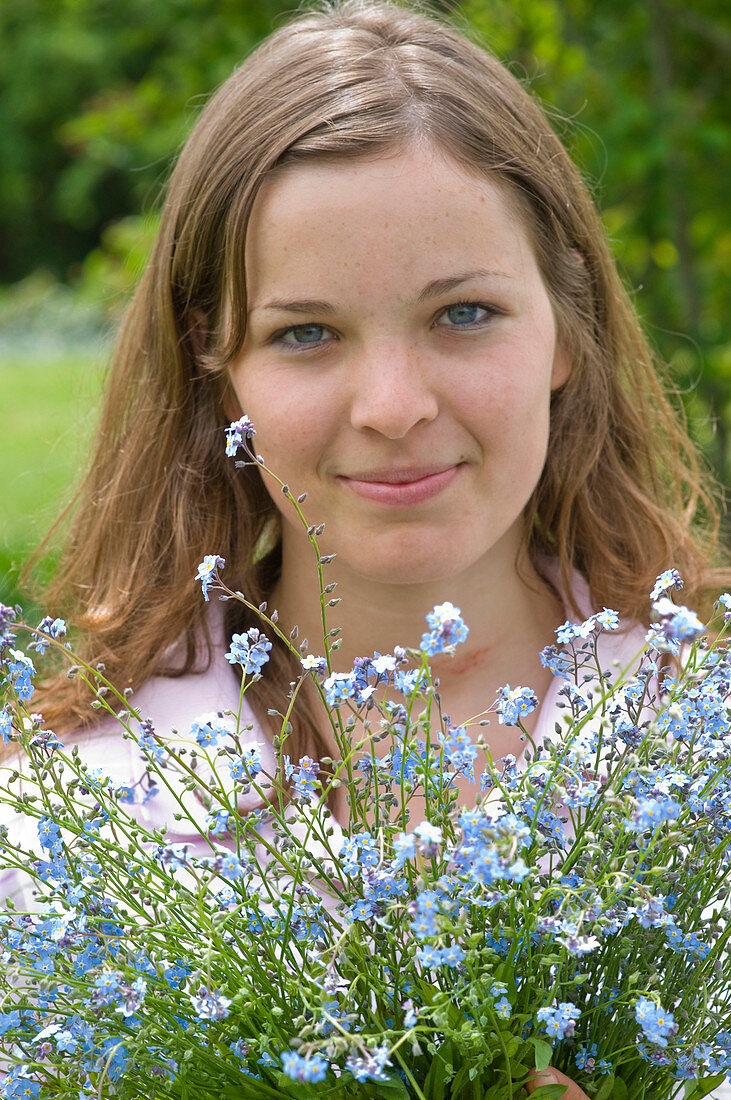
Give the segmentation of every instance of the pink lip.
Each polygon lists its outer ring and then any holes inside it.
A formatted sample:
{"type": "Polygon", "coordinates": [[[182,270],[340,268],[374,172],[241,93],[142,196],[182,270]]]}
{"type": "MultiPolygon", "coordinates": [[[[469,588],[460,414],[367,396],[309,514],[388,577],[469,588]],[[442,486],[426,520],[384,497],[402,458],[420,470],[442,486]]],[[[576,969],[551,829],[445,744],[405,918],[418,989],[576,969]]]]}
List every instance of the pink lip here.
{"type": "Polygon", "coordinates": [[[434,497],[444,490],[456,477],[464,463],[460,463],[441,470],[429,472],[423,468],[414,468],[406,470],[381,470],[356,478],[340,476],[336,479],[344,484],[360,497],[383,505],[401,507],[418,505],[434,497]]]}

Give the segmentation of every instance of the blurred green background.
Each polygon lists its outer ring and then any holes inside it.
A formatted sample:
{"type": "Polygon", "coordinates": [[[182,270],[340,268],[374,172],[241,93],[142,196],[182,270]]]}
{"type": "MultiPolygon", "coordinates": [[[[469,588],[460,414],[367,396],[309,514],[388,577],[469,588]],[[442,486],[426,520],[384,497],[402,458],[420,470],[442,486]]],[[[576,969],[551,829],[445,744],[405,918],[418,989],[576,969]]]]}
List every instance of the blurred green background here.
{"type": "MultiPolygon", "coordinates": [[[[293,7],[266,0],[4,0],[0,12],[0,389],[4,413],[0,444],[3,489],[0,516],[0,600],[15,603],[19,568],[63,504],[87,451],[111,333],[145,261],[155,231],[156,211],[170,164],[208,94],[293,7]]],[[[673,385],[686,407],[691,428],[721,484],[731,481],[731,330],[726,302],[731,251],[727,182],[731,139],[728,68],[731,63],[731,11],[721,0],[561,0],[466,0],[438,5],[477,30],[485,41],[542,100],[596,195],[622,272],[653,342],[670,367],[673,385]]],[[[41,572],[53,567],[52,552],[41,572]]]]}

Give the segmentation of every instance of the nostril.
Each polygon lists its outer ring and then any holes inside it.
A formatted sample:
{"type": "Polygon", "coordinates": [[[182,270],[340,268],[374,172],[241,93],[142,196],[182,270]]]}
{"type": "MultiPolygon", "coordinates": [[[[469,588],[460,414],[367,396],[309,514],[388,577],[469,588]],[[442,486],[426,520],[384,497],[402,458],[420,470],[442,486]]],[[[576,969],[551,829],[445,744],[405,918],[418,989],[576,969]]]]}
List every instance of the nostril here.
{"type": "Polygon", "coordinates": [[[355,393],[351,409],[351,424],[360,430],[371,429],[391,439],[401,438],[417,425],[430,422],[438,415],[438,403],[434,394],[429,390],[411,385],[406,387],[395,379],[389,382],[383,379],[377,390],[360,388],[355,393]]]}

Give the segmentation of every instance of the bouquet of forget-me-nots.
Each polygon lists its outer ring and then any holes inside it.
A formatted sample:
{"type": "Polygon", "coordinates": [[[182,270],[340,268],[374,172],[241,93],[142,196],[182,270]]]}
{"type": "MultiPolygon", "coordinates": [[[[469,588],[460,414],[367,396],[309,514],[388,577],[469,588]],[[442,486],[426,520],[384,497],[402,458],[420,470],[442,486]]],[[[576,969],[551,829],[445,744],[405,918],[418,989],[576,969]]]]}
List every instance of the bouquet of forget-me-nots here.
{"type": "MultiPolygon", "coordinates": [[[[301,672],[281,710],[271,766],[238,712],[206,715],[186,734],[154,729],[96,668],[74,658],[61,619],[26,627],[15,608],[0,611],[3,693],[0,732],[13,751],[0,768],[0,869],[16,868],[34,884],[26,912],[7,904],[0,918],[0,1097],[194,1097],[198,1098],[367,1097],[436,1100],[523,1097],[529,1073],[550,1063],[573,1077],[594,1100],[707,1096],[731,1068],[731,973],[727,951],[731,838],[730,595],[723,595],[709,629],[673,598],[682,581],[669,569],[651,592],[654,624],[630,668],[603,667],[598,639],[621,626],[611,609],[562,626],[541,659],[561,681],[562,715],[552,735],[515,758],[491,761],[478,727],[452,727],[441,713],[428,661],[462,642],[468,633],[459,609],[446,602],[429,612],[420,645],[360,659],[349,673],[332,672],[337,641],[325,628],[322,655],[302,653],[262,606],[259,627],[233,637],[227,659],[242,669],[242,696],[265,669],[275,634],[296,656],[301,672]],[[144,757],[147,783],[132,789],[127,777],[91,769],[73,744],[64,745],[32,710],[35,666],[49,647],[61,653],[144,757]],[[339,758],[290,760],[288,745],[301,685],[311,679],[331,722],[339,758]],[[207,812],[197,852],[141,825],[133,802],[163,787],[176,799],[178,819],[192,820],[190,795],[207,812]],[[333,788],[344,788],[351,821],[341,829],[326,807],[333,788]],[[35,844],[19,844],[15,822],[35,820],[35,844]],[[473,783],[469,804],[458,804],[456,778],[473,783]],[[425,811],[410,822],[409,802],[416,797],[425,811]]],[[[493,720],[519,727],[539,702],[530,687],[504,687],[493,705],[493,720]]],[[[224,561],[213,553],[198,568],[205,595],[247,600],[224,585],[224,561]]],[[[309,526],[323,597],[323,623],[330,593],[316,527],[309,526]]],[[[244,418],[229,430],[229,454],[246,445],[254,431],[244,418]]],[[[544,1084],[533,1096],[558,1097],[564,1087],[544,1084]]]]}

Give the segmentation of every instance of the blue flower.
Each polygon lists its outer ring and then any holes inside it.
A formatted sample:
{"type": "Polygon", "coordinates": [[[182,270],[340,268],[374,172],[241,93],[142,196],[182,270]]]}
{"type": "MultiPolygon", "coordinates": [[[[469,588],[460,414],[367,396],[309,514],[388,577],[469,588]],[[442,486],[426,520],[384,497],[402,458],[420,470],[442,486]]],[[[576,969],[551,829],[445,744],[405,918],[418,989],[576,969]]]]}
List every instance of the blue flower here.
{"type": "Polygon", "coordinates": [[[388,1080],[388,1076],[384,1071],[384,1067],[392,1065],[388,1055],[388,1049],[385,1044],[371,1050],[366,1049],[365,1057],[349,1056],[346,1060],[345,1067],[354,1075],[359,1082],[363,1082],[370,1078],[377,1080],[388,1080]]]}
{"type": "Polygon", "coordinates": [[[61,1030],[55,1033],[54,1039],[59,1052],[73,1054],[76,1050],[79,1041],[67,1030],[61,1030]]]}
{"type": "Polygon", "coordinates": [[[0,1037],[4,1036],[9,1031],[19,1029],[21,1025],[21,1016],[19,1010],[14,1010],[9,1013],[4,1014],[0,1014],[0,1037]]]}
{"type": "Polygon", "coordinates": [[[693,611],[682,605],[677,606],[667,597],[663,597],[652,604],[652,606],[659,619],[659,624],[663,633],[670,643],[690,643],[704,632],[705,626],[693,611]]]}
{"type": "Polygon", "coordinates": [[[48,639],[51,638],[55,639],[66,634],[67,628],[65,621],[59,617],[52,621],[51,616],[45,616],[39,624],[37,629],[40,634],[45,636],[36,637],[34,641],[30,643],[28,648],[37,651],[41,656],[45,653],[49,643],[48,639]]]}
{"type": "Polygon", "coordinates": [[[349,673],[334,673],[324,681],[323,686],[328,706],[336,709],[345,700],[354,696],[356,691],[356,683],[354,671],[349,673]]]}
{"type": "Polygon", "coordinates": [[[556,678],[567,679],[569,674],[573,671],[573,663],[567,654],[560,650],[554,645],[550,645],[545,647],[541,650],[539,655],[542,666],[549,669],[556,678]]]}
{"type": "Polygon", "coordinates": [[[435,826],[427,821],[422,821],[414,830],[415,835],[419,838],[419,849],[420,853],[428,858],[432,858],[436,856],[438,851],[438,847],[442,844],[443,840],[442,830],[439,826],[435,826]]]}
{"type": "Polygon", "coordinates": [[[263,767],[261,758],[262,750],[261,744],[254,742],[243,746],[240,757],[231,756],[229,763],[231,778],[235,780],[245,782],[261,773],[263,767]]]}
{"type": "Polygon", "coordinates": [[[164,978],[172,988],[177,989],[190,972],[190,968],[178,962],[167,967],[162,974],[164,978]]]}
{"type": "Polygon", "coordinates": [[[200,1020],[221,1020],[229,1016],[229,1008],[231,1001],[216,990],[209,990],[201,986],[196,995],[189,995],[193,1007],[200,1020]]]}
{"type": "Polygon", "coordinates": [[[293,1050],[282,1055],[282,1070],[291,1079],[297,1081],[306,1081],[318,1082],[324,1080],[327,1074],[328,1063],[318,1052],[308,1057],[302,1057],[293,1050]]]}
{"type": "Polygon", "coordinates": [[[654,601],[672,589],[681,589],[683,586],[683,581],[677,570],[673,568],[665,571],[658,576],[654,585],[650,593],[650,600],[654,601]]]}
{"type": "Polygon", "coordinates": [[[525,687],[517,687],[510,690],[510,685],[506,684],[500,690],[497,706],[499,724],[515,725],[524,717],[536,709],[538,702],[537,696],[531,688],[525,687]]]}
{"type": "Polygon", "coordinates": [[[409,834],[401,831],[393,840],[396,868],[399,869],[405,864],[406,860],[415,858],[416,854],[416,839],[413,833],[409,834]]]}
{"type": "Polygon", "coordinates": [[[558,643],[564,646],[577,638],[586,639],[593,633],[595,625],[595,620],[593,616],[587,620],[580,624],[567,621],[560,625],[555,632],[558,643]]]}
{"type": "Polygon", "coordinates": [[[30,699],[34,690],[32,679],[36,671],[33,662],[22,651],[10,649],[7,664],[9,682],[21,700],[26,701],[30,699]]]}
{"type": "Polygon", "coordinates": [[[256,434],[251,421],[248,416],[244,415],[239,420],[232,422],[226,430],[226,455],[234,458],[238,451],[239,447],[244,447],[245,441],[251,438],[256,434]]]}
{"type": "Polygon", "coordinates": [[[229,1046],[235,1056],[241,1060],[245,1060],[250,1050],[250,1043],[243,1039],[239,1039],[230,1043],[229,1046]]]}
{"type": "Polygon", "coordinates": [[[203,561],[198,566],[198,571],[194,579],[201,581],[204,599],[208,602],[209,598],[208,591],[210,586],[214,581],[216,572],[224,567],[225,563],[225,559],[217,555],[206,555],[203,561]]]}
{"type": "Polygon", "coordinates": [[[41,1088],[40,1082],[32,1080],[28,1075],[30,1071],[28,1067],[24,1065],[12,1067],[2,1085],[2,1096],[8,1100],[32,1098],[39,1097],[41,1088]]]}
{"type": "Polygon", "coordinates": [[[230,852],[221,856],[220,863],[220,873],[225,879],[233,880],[240,878],[244,875],[246,868],[235,853],[230,852]]]}
{"type": "Polygon", "coordinates": [[[0,650],[9,644],[15,637],[8,628],[16,621],[17,617],[16,609],[0,602],[0,650]]]}
{"type": "Polygon", "coordinates": [[[466,640],[469,630],[462,619],[460,609],[447,602],[440,605],[436,605],[431,612],[426,615],[426,621],[431,631],[422,635],[420,648],[427,656],[432,656],[466,640]]]}
{"type": "Polygon", "coordinates": [[[147,990],[147,982],[144,978],[139,977],[131,984],[123,984],[120,988],[120,1002],[116,1011],[120,1013],[128,1019],[138,1011],[144,1000],[144,996],[147,990]]]}
{"type": "Polygon", "coordinates": [[[209,813],[206,820],[206,830],[211,832],[215,835],[220,835],[224,833],[228,830],[231,817],[230,811],[222,809],[217,811],[209,813]]]}
{"type": "Polygon", "coordinates": [[[583,1070],[588,1073],[592,1073],[596,1065],[597,1046],[594,1042],[591,1046],[581,1046],[575,1054],[575,1063],[579,1069],[583,1070]]]}
{"type": "Polygon", "coordinates": [[[663,1010],[661,1006],[646,998],[639,998],[635,1008],[635,1017],[645,1037],[650,1041],[661,1047],[667,1047],[667,1038],[677,1030],[672,1014],[663,1010]]]}
{"type": "Polygon", "coordinates": [[[48,850],[53,854],[58,854],[62,849],[62,841],[58,824],[47,816],[43,816],[39,819],[37,827],[39,839],[42,847],[48,850]]]}
{"type": "Polygon", "coordinates": [[[358,869],[360,856],[357,838],[344,838],[339,855],[343,860],[343,868],[347,874],[351,874],[356,873],[358,869]]]}
{"type": "Polygon", "coordinates": [[[235,720],[215,713],[200,716],[191,724],[190,735],[194,736],[198,744],[204,747],[217,745],[222,738],[232,734],[235,730],[235,720]]]}
{"type": "Polygon", "coordinates": [[[371,904],[365,900],[361,900],[352,905],[347,911],[349,917],[352,921],[361,920],[361,921],[368,920],[373,916],[373,908],[371,904]]]}
{"type": "Polygon", "coordinates": [[[55,750],[64,748],[62,743],[51,730],[38,730],[32,737],[30,741],[31,746],[35,748],[43,748],[48,750],[49,757],[55,750]]]}
{"type": "Polygon", "coordinates": [[[3,744],[7,745],[12,736],[12,716],[6,707],[3,707],[0,711],[0,734],[3,739],[3,744]]]}
{"type": "Polygon", "coordinates": [[[139,722],[139,732],[137,740],[139,747],[152,756],[155,761],[161,761],[165,752],[165,747],[156,737],[152,722],[148,719],[144,719],[139,722]]]}
{"type": "Polygon", "coordinates": [[[97,977],[94,983],[94,989],[89,999],[89,1002],[93,1008],[97,1009],[106,1005],[110,1005],[116,1001],[122,985],[122,980],[121,975],[116,972],[112,971],[103,973],[97,977]]]}
{"type": "Polygon", "coordinates": [[[112,1081],[118,1080],[126,1067],[129,1057],[128,1052],[120,1037],[112,1036],[104,1040],[99,1051],[99,1067],[103,1066],[106,1076],[112,1081]]]}
{"type": "Polygon", "coordinates": [[[440,967],[442,963],[442,958],[440,949],[432,945],[426,944],[418,948],[415,957],[426,967],[433,969],[440,967]]]}
{"type": "Polygon", "coordinates": [[[648,829],[656,829],[665,821],[672,821],[677,819],[682,809],[681,804],[670,798],[659,799],[655,798],[641,798],[630,822],[626,822],[625,827],[627,831],[638,832],[648,829]]]}
{"type": "Polygon", "coordinates": [[[317,789],[321,786],[321,782],[316,778],[320,770],[319,763],[313,760],[307,755],[300,759],[298,768],[291,763],[289,756],[284,755],[286,780],[289,780],[294,772],[297,771],[294,781],[295,790],[300,794],[312,797],[316,795],[317,789]]]}
{"type": "MultiPolygon", "coordinates": [[[[456,943],[442,949],[442,962],[452,967],[457,967],[464,961],[466,954],[463,948],[456,943]]],[[[508,1003],[508,1016],[510,1007],[508,1003]]]]}
{"type": "Polygon", "coordinates": [[[188,853],[189,845],[184,843],[176,843],[167,845],[158,845],[151,853],[154,858],[160,861],[163,867],[172,870],[176,870],[183,867],[190,866],[190,857],[188,853]]]}
{"type": "Polygon", "coordinates": [[[327,662],[325,658],[309,654],[301,659],[302,668],[306,671],[310,671],[315,675],[323,675],[327,670],[327,662]]]}
{"type": "Polygon", "coordinates": [[[614,610],[604,607],[602,611],[594,616],[596,623],[605,630],[613,631],[619,628],[619,614],[614,610]]]}
{"type": "Polygon", "coordinates": [[[234,634],[231,639],[230,650],[224,655],[231,664],[240,664],[245,675],[259,673],[264,664],[269,660],[268,652],[272,649],[272,644],[265,635],[256,628],[252,627],[244,634],[234,634]]]}
{"type": "Polygon", "coordinates": [[[356,839],[360,852],[360,861],[362,866],[377,866],[379,862],[379,858],[378,843],[375,837],[368,832],[364,831],[357,834],[356,839]]]}
{"type": "Polygon", "coordinates": [[[545,1027],[549,1037],[560,1040],[564,1038],[573,1036],[575,1029],[575,1022],[581,1014],[579,1008],[569,1002],[561,1002],[553,1007],[548,1006],[540,1008],[537,1013],[537,1019],[545,1027]]]}
{"type": "Polygon", "coordinates": [[[394,689],[407,697],[411,697],[415,691],[426,686],[428,682],[427,676],[424,670],[419,668],[406,671],[400,669],[395,671],[394,676],[394,689]]]}

